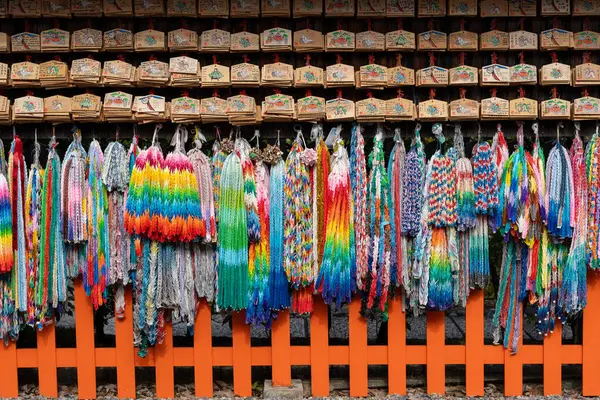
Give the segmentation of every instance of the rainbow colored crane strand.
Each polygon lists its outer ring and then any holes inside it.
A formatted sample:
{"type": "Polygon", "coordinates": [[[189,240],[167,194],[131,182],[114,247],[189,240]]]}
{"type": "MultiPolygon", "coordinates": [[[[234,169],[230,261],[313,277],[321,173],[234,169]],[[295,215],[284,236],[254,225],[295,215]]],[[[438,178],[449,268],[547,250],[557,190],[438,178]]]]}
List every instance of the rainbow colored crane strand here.
{"type": "Polygon", "coordinates": [[[12,293],[16,302],[16,310],[25,314],[28,310],[28,289],[26,250],[27,245],[26,241],[25,222],[25,191],[27,171],[23,154],[23,145],[19,137],[15,135],[11,147],[8,163],[8,173],[9,185],[11,196],[12,222],[12,245],[14,253],[14,265],[12,277],[12,293]]]}
{"type": "Polygon", "coordinates": [[[369,269],[369,239],[367,209],[367,179],[366,160],[364,150],[364,140],[360,124],[354,124],[352,128],[350,148],[350,173],[354,210],[354,218],[356,253],[356,280],[357,288],[364,291],[368,290],[366,283],[367,276],[369,269]]]}
{"type": "Polygon", "coordinates": [[[194,265],[194,278],[196,293],[199,298],[205,298],[209,302],[214,301],[216,280],[215,248],[214,244],[217,238],[216,229],[216,223],[214,203],[212,174],[210,160],[207,155],[201,151],[202,143],[206,140],[196,126],[196,138],[194,142],[195,146],[188,152],[188,156],[193,166],[198,185],[201,213],[206,229],[206,235],[199,241],[195,241],[191,243],[192,256],[192,261],[194,265]]]}
{"type": "Polygon", "coordinates": [[[101,175],[102,181],[107,190],[108,208],[108,245],[110,250],[108,260],[109,268],[108,283],[115,288],[115,312],[118,318],[124,318],[125,306],[124,288],[129,282],[129,273],[134,265],[131,261],[132,254],[131,238],[124,226],[125,194],[128,187],[130,174],[128,154],[123,145],[117,141],[108,144],[104,152],[104,161],[101,175]]]}
{"type": "Polygon", "coordinates": [[[61,162],[56,150],[56,142],[53,136],[50,145],[50,149],[43,179],[42,200],[42,208],[40,250],[40,264],[36,296],[36,304],[41,310],[41,315],[49,314],[52,309],[57,309],[61,303],[67,300],[66,295],[67,274],[64,256],[64,250],[62,237],[61,204],[61,162]]]}
{"type": "MultiPolygon", "coordinates": [[[[499,188],[501,184],[502,174],[504,170],[504,166],[509,158],[509,151],[508,146],[503,134],[501,124],[497,124],[497,130],[493,138],[491,150],[494,164],[496,168],[499,188]]],[[[494,214],[490,214],[490,226],[494,232],[501,228],[503,208],[499,207],[497,209],[498,212],[494,214]]]]}
{"type": "Polygon", "coordinates": [[[354,233],[354,222],[352,198],[350,187],[350,168],[348,154],[340,139],[336,144],[336,149],[332,157],[331,171],[328,177],[327,197],[329,204],[326,221],[325,243],[323,259],[315,285],[320,292],[326,304],[335,304],[336,309],[340,309],[343,304],[351,302],[352,294],[356,289],[355,279],[356,275],[356,267],[354,233]]]}
{"type": "Polygon", "coordinates": [[[11,203],[11,198],[7,180],[4,174],[0,173],[0,273],[11,272],[14,263],[13,248],[13,235],[12,226],[11,203]]]}
{"type": "Polygon", "coordinates": [[[95,310],[106,302],[110,264],[109,255],[109,237],[108,198],[106,189],[101,178],[104,159],[102,150],[98,141],[93,139],[88,152],[89,162],[87,185],[88,199],[87,197],[88,219],[87,267],[83,271],[83,283],[86,294],[92,298],[92,303],[95,310]]]}
{"type": "Polygon", "coordinates": [[[599,128],[596,126],[596,130],[586,148],[586,175],[588,187],[588,232],[586,240],[586,257],[589,268],[595,270],[600,268],[600,178],[600,148],[600,137],[599,128]]]}
{"type": "MultiPolygon", "coordinates": [[[[231,151],[227,151],[221,143],[218,128],[216,128],[217,136],[212,148],[213,154],[211,162],[212,164],[212,174],[214,193],[214,205],[216,222],[218,223],[219,212],[220,190],[220,180],[224,162],[227,156],[231,151]]],[[[225,139],[224,141],[230,142],[230,139],[225,139]]]]}
{"type": "Polygon", "coordinates": [[[241,161],[244,180],[244,200],[247,216],[248,239],[250,243],[259,243],[261,228],[258,214],[257,203],[256,185],[254,167],[250,158],[250,145],[246,140],[241,138],[236,140],[236,150],[241,161]]]}
{"type": "Polygon", "coordinates": [[[403,268],[403,252],[401,227],[403,188],[402,180],[404,173],[404,167],[406,155],[406,151],[400,133],[400,129],[396,128],[394,140],[395,144],[388,162],[388,170],[390,186],[391,200],[390,214],[391,218],[392,234],[391,238],[392,256],[391,260],[392,264],[390,281],[393,286],[399,286],[402,284],[403,268]]]}
{"type": "Polygon", "coordinates": [[[260,238],[259,242],[250,244],[249,255],[249,280],[248,303],[246,311],[246,323],[251,324],[256,326],[263,325],[270,328],[272,320],[271,305],[271,294],[269,281],[270,277],[270,189],[270,178],[268,168],[261,159],[256,164],[255,171],[255,177],[257,193],[257,207],[260,229],[260,238]]]}
{"type": "Polygon", "coordinates": [[[574,197],[574,226],[573,237],[567,261],[563,271],[563,278],[558,303],[559,315],[564,323],[564,316],[571,316],[582,310],[587,302],[587,288],[586,284],[587,266],[585,261],[586,253],[587,219],[587,197],[588,199],[585,157],[583,143],[579,134],[580,130],[579,122],[575,122],[576,133],[570,151],[570,155],[573,175],[574,197]]]}
{"type": "Polygon", "coordinates": [[[302,140],[299,132],[285,162],[285,175],[283,188],[284,198],[284,209],[283,230],[284,234],[283,261],[284,269],[290,283],[295,290],[311,285],[313,281],[312,268],[312,254],[313,248],[312,237],[312,195],[309,170],[302,161],[301,156],[303,149],[301,142],[302,140]]]}
{"type": "Polygon", "coordinates": [[[33,326],[38,323],[44,324],[42,321],[45,316],[40,314],[39,309],[36,305],[35,301],[35,297],[38,290],[43,290],[38,287],[38,276],[40,268],[40,237],[42,190],[43,177],[44,173],[43,169],[39,163],[39,145],[36,140],[34,144],[34,159],[30,169],[26,188],[25,207],[25,223],[27,238],[26,242],[27,246],[27,296],[28,306],[26,322],[28,325],[33,326]]]}
{"type": "Polygon", "coordinates": [[[236,151],[227,156],[223,168],[220,180],[219,233],[218,286],[216,303],[218,308],[225,309],[240,310],[246,308],[248,300],[247,296],[248,290],[248,238],[246,212],[244,201],[244,180],[241,161],[236,151]]]}
{"type": "Polygon", "coordinates": [[[330,173],[330,155],[326,144],[321,133],[317,138],[316,150],[317,156],[315,167],[313,169],[313,175],[312,179],[314,188],[313,193],[313,241],[316,251],[313,252],[313,276],[315,280],[319,274],[319,270],[322,262],[325,244],[325,239],[327,215],[329,203],[328,190],[328,177],[330,173]]]}
{"type": "Polygon", "coordinates": [[[570,238],[572,235],[572,222],[574,219],[574,192],[570,159],[567,151],[558,141],[551,150],[547,161],[546,174],[547,190],[545,196],[545,201],[547,213],[547,223],[549,234],[558,239],[570,238]]]}
{"type": "Polygon", "coordinates": [[[384,319],[387,319],[387,305],[390,280],[391,258],[392,254],[391,241],[390,209],[391,199],[388,177],[385,163],[383,145],[383,127],[378,123],[372,151],[368,158],[371,169],[368,182],[368,200],[370,219],[369,273],[366,278],[365,287],[365,294],[363,298],[362,313],[367,314],[374,312],[382,312],[384,319]]]}
{"type": "Polygon", "coordinates": [[[162,230],[167,226],[168,222],[163,214],[165,210],[165,194],[164,183],[169,181],[168,172],[163,165],[165,161],[161,150],[156,140],[158,130],[160,126],[157,125],[151,147],[140,152],[136,158],[134,167],[132,171],[129,186],[124,219],[125,227],[129,234],[134,234],[158,241],[163,241],[168,233],[162,230]]]}

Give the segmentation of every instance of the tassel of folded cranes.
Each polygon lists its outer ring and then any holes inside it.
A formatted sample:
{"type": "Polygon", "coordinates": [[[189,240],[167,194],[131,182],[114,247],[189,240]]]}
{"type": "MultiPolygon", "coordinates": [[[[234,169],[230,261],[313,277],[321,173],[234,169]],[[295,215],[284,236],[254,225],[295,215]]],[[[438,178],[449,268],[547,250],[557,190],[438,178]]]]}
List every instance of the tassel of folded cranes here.
{"type": "Polygon", "coordinates": [[[465,146],[462,127],[456,124],[451,147],[439,123],[431,127],[436,151],[427,159],[419,123],[406,146],[399,128],[390,136],[380,123],[368,130],[373,142],[367,155],[363,125],[353,124],[348,147],[339,125],[324,138],[322,125],[314,124],[308,144],[299,128],[285,157],[278,139],[262,149],[259,131],[249,143],[237,128],[225,139],[218,131],[211,152],[203,148],[207,138],[194,126],[192,148],[186,153],[187,127],[178,125],[171,141],[172,150],[165,157],[158,140],[158,124],[149,147],[140,150],[136,134],[127,148],[117,134],[104,150],[94,137],[87,151],[82,145],[82,132],[76,127],[62,163],[53,134],[45,168],[40,164],[41,147],[35,135],[32,165],[26,166],[23,142],[15,131],[7,162],[0,145],[0,334],[5,342],[16,339],[23,325],[42,329],[65,311],[70,280],[79,278],[95,309],[103,305],[113,296],[116,318],[124,318],[126,285],[133,285],[134,342],[144,356],[148,347],[162,342],[168,321],[184,322],[192,335],[199,302],[208,302],[218,311],[245,311],[246,323],[269,328],[279,312],[286,309],[299,314],[310,314],[318,297],[337,310],[360,294],[363,316],[387,318],[389,298],[400,295],[406,309],[416,314],[466,306],[470,291],[484,289],[490,281],[490,235],[498,231],[503,238],[496,309],[493,319],[495,341],[517,352],[524,301],[536,305],[538,331],[545,336],[554,330],[555,324],[581,311],[586,305],[586,270],[600,268],[600,220],[597,199],[600,187],[600,134],[597,130],[585,148],[577,122],[569,151],[562,143],[559,124],[553,146],[546,160],[534,122],[532,148],[524,142],[524,123],[517,123],[517,146],[511,155],[500,124],[491,143],[478,137],[472,147],[465,146]]]}

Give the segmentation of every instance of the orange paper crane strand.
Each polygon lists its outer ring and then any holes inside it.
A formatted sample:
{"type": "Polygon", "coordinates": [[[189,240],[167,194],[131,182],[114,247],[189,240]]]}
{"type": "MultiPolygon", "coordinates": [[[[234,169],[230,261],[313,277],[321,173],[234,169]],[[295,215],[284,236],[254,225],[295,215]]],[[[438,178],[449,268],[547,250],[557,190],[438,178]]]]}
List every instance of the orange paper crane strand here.
{"type": "Polygon", "coordinates": [[[557,53],[554,51],[552,51],[551,54],[551,59],[553,63],[557,63],[558,62],[557,59],[558,61],[557,53]]]}
{"type": "Polygon", "coordinates": [[[497,54],[494,52],[491,54],[492,64],[496,64],[497,62],[497,54]]]}
{"type": "Polygon", "coordinates": [[[310,89],[306,89],[305,92],[305,97],[311,97],[312,95],[312,93],[310,89]]]}
{"type": "Polygon", "coordinates": [[[435,66],[435,63],[436,59],[433,52],[429,52],[429,66],[431,67],[435,66]]]}
{"type": "Polygon", "coordinates": [[[273,58],[275,63],[279,63],[280,61],[280,57],[278,53],[275,53],[273,58]]]}
{"type": "Polygon", "coordinates": [[[344,96],[341,95],[343,94],[341,89],[337,89],[336,91],[337,95],[337,98],[340,99],[344,96]]]}
{"type": "Polygon", "coordinates": [[[518,90],[518,91],[520,98],[524,98],[526,94],[525,89],[523,87],[519,87],[518,90]]]}
{"type": "Polygon", "coordinates": [[[460,65],[465,65],[465,60],[466,54],[465,52],[461,52],[459,55],[459,61],[460,65]]]}
{"type": "Polygon", "coordinates": [[[337,64],[341,64],[343,60],[342,56],[340,56],[342,55],[338,53],[336,56],[336,62],[337,64]]]}
{"type": "Polygon", "coordinates": [[[245,54],[242,56],[243,60],[244,63],[248,63],[249,59],[248,55],[246,54],[245,54]]]}
{"type": "Polygon", "coordinates": [[[492,88],[490,91],[491,97],[497,97],[497,90],[496,88],[492,88]]]}
{"type": "Polygon", "coordinates": [[[461,99],[465,99],[466,95],[466,89],[464,88],[459,88],[459,92],[460,96],[461,99]]]}
{"type": "Polygon", "coordinates": [[[521,64],[524,64],[524,52],[520,52],[519,55],[519,59],[521,64]]]}
{"type": "Polygon", "coordinates": [[[586,63],[590,63],[591,61],[591,53],[589,52],[584,52],[583,55],[583,62],[586,63]]]}
{"type": "Polygon", "coordinates": [[[216,55],[214,55],[212,56],[213,64],[218,64],[218,60],[216,55]]]}
{"type": "Polygon", "coordinates": [[[583,89],[582,94],[583,97],[588,97],[589,95],[589,93],[587,89],[583,89]]]}
{"type": "Polygon", "coordinates": [[[432,88],[431,88],[429,92],[429,100],[431,100],[435,99],[436,94],[436,90],[432,88]]]}
{"type": "Polygon", "coordinates": [[[556,87],[554,87],[551,89],[551,93],[552,99],[554,99],[558,98],[558,92],[556,87]]]}

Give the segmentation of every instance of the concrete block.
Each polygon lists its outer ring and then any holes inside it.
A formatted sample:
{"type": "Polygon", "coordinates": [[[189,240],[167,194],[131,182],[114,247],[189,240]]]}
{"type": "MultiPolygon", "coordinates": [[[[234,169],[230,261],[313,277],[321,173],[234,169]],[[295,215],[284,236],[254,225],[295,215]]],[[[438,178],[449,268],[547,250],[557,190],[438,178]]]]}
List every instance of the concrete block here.
{"type": "Polygon", "coordinates": [[[263,394],[263,398],[274,399],[303,399],[303,387],[301,379],[292,379],[290,387],[274,386],[272,384],[272,380],[265,380],[263,394]]]}

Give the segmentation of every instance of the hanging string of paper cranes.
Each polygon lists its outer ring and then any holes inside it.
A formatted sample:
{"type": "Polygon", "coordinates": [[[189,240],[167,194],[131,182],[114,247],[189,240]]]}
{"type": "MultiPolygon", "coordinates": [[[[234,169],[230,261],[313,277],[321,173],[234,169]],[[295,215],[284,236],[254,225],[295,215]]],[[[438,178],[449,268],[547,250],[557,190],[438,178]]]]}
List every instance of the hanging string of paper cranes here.
{"type": "Polygon", "coordinates": [[[372,128],[372,146],[366,144],[363,126],[354,124],[347,144],[338,125],[325,137],[322,126],[314,124],[308,144],[300,127],[285,158],[279,140],[261,149],[259,132],[248,142],[237,128],[225,139],[218,132],[211,152],[205,150],[206,137],[194,126],[191,149],[187,153],[188,128],[178,125],[171,142],[172,150],[165,156],[158,141],[158,124],[149,147],[140,150],[136,134],[127,149],[117,135],[104,150],[96,139],[84,150],[81,131],[74,127],[73,138],[61,162],[54,135],[50,142],[45,169],[40,163],[41,147],[35,136],[32,164],[27,168],[21,139],[15,131],[7,162],[0,145],[0,334],[5,341],[16,340],[23,325],[41,329],[65,310],[69,280],[79,278],[95,309],[114,297],[116,317],[124,318],[126,285],[133,285],[134,342],[144,356],[148,347],[162,342],[168,320],[184,322],[192,335],[198,302],[204,298],[219,311],[245,311],[246,323],[269,328],[279,311],[287,309],[300,314],[310,314],[317,298],[338,309],[352,301],[354,294],[362,296],[361,314],[387,318],[388,300],[401,295],[406,309],[416,314],[466,306],[470,291],[484,289],[490,282],[490,235],[498,231],[503,237],[496,307],[493,319],[495,341],[516,352],[521,330],[521,314],[525,299],[536,306],[539,333],[548,335],[556,324],[581,311],[586,303],[586,270],[600,268],[600,214],[597,209],[600,186],[600,134],[597,130],[585,148],[577,122],[570,150],[563,145],[558,124],[555,141],[546,159],[534,122],[532,148],[525,143],[523,122],[517,124],[516,148],[511,155],[500,124],[490,144],[478,132],[469,157],[460,125],[455,125],[452,146],[439,123],[432,126],[434,153],[427,159],[419,123],[406,146],[399,128],[389,135],[380,123],[372,128]]]}

